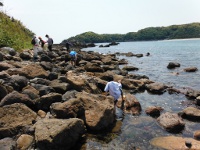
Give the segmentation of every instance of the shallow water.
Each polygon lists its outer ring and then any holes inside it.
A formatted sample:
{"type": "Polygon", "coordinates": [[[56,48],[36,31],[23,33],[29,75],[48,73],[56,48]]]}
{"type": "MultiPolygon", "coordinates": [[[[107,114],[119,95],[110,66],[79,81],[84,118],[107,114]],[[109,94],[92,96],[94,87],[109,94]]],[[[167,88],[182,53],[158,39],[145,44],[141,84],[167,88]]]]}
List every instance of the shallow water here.
{"type": "MultiPolygon", "coordinates": [[[[120,58],[124,58],[128,60],[129,64],[139,68],[139,71],[129,72],[130,73],[139,74],[148,76],[152,80],[157,82],[161,82],[179,89],[190,88],[200,90],[200,72],[198,71],[194,73],[187,73],[183,71],[184,68],[191,67],[196,67],[200,70],[200,39],[190,39],[188,40],[174,40],[164,41],[142,42],[125,42],[121,43],[117,46],[112,46],[108,48],[101,48],[97,47],[84,49],[82,49],[86,51],[90,50],[102,53],[113,53],[120,52],[122,53],[131,52],[135,54],[144,54],[144,57],[139,58],[133,57],[117,56],[120,58]],[[171,70],[167,69],[167,66],[170,61],[180,63],[181,67],[171,70]],[[145,56],[146,52],[150,52],[150,56],[145,56]],[[174,75],[177,71],[180,75],[174,75]]],[[[160,106],[164,108],[164,112],[172,112],[177,113],[181,111],[185,108],[189,106],[195,106],[194,101],[187,99],[184,95],[180,94],[170,94],[166,92],[161,95],[156,95],[146,92],[134,94],[142,106],[142,113],[138,116],[133,116],[130,114],[125,114],[124,119],[120,121],[117,121],[116,126],[114,131],[106,134],[92,135],[88,136],[84,149],[93,150],[103,150],[101,149],[110,150],[121,150],[139,148],[143,150],[148,149],[154,149],[156,150],[160,148],[153,147],[149,144],[150,140],[155,137],[171,135],[181,136],[186,137],[193,137],[193,132],[196,130],[200,130],[200,123],[184,120],[185,124],[185,128],[182,133],[176,134],[169,133],[160,127],[157,122],[156,119],[146,115],[144,110],[149,106],[160,106]]],[[[104,46],[107,43],[103,43],[104,46]]]]}

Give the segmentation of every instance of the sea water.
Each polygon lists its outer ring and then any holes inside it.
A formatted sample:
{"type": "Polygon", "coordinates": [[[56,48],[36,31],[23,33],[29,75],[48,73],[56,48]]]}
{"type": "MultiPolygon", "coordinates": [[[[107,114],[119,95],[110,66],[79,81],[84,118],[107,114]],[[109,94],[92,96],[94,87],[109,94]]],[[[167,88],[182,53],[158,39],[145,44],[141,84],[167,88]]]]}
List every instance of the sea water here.
{"type": "MultiPolygon", "coordinates": [[[[200,71],[192,72],[185,72],[184,69],[190,67],[196,67],[200,70],[200,39],[183,39],[181,40],[169,40],[159,41],[137,42],[120,42],[119,45],[107,47],[99,48],[99,45],[105,45],[109,43],[98,43],[96,47],[81,49],[84,51],[93,51],[106,54],[111,53],[126,53],[131,52],[134,54],[143,54],[144,56],[139,58],[135,57],[127,57],[123,55],[116,56],[120,59],[124,58],[124,59],[128,60],[128,65],[137,67],[140,70],[130,72],[128,73],[144,75],[148,76],[150,80],[163,83],[167,85],[172,86],[177,89],[185,89],[192,88],[190,89],[200,90],[200,71]],[[171,62],[175,62],[180,63],[180,67],[173,69],[168,69],[167,66],[171,62]],[[146,53],[150,53],[150,55],[146,57],[146,53]]],[[[150,140],[155,137],[172,135],[186,137],[193,137],[193,132],[196,130],[200,130],[199,122],[191,122],[185,119],[184,122],[186,123],[185,128],[181,133],[175,134],[169,133],[159,126],[155,118],[145,115],[145,109],[150,106],[160,106],[164,108],[164,112],[168,112],[177,113],[189,106],[197,107],[192,100],[188,100],[183,94],[168,94],[166,91],[164,94],[160,95],[151,94],[146,91],[145,92],[134,94],[142,106],[142,113],[138,116],[133,116],[129,114],[125,114],[124,119],[117,122],[116,124],[117,132],[111,132],[106,134],[90,135],[85,145],[86,149],[103,149],[108,150],[113,149],[132,149],[136,148],[145,149],[159,149],[149,144],[150,140]]],[[[123,65],[119,67],[123,68],[123,65]]]]}

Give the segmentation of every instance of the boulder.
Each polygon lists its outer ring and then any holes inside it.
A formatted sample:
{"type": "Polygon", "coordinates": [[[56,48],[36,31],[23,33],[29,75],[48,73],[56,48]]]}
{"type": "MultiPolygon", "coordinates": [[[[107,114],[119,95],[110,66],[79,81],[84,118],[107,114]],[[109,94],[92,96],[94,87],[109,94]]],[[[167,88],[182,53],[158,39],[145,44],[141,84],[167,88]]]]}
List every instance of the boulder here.
{"type": "Polygon", "coordinates": [[[182,119],[182,118],[177,115],[179,114],[167,112],[165,113],[160,115],[157,119],[158,123],[165,129],[170,132],[174,132],[177,133],[183,130],[185,125],[185,124],[182,119]]]}
{"type": "Polygon", "coordinates": [[[41,98],[37,99],[36,104],[38,110],[40,109],[46,111],[46,112],[50,110],[50,105],[53,103],[57,102],[61,102],[62,100],[62,95],[57,93],[50,93],[46,95],[43,95],[41,98]]]}
{"type": "Polygon", "coordinates": [[[185,108],[182,112],[182,114],[183,112],[182,117],[187,119],[190,120],[196,121],[200,121],[200,109],[199,109],[192,107],[189,107],[185,108]]]}
{"type": "Polygon", "coordinates": [[[185,95],[190,98],[194,99],[198,97],[199,95],[200,97],[200,91],[198,90],[189,89],[187,90],[185,95]]]}
{"type": "Polygon", "coordinates": [[[12,66],[14,65],[9,64],[5,62],[0,62],[0,71],[7,70],[14,67],[12,66]]]}
{"type": "Polygon", "coordinates": [[[40,65],[46,70],[47,70],[51,71],[53,66],[51,62],[49,62],[41,61],[40,65]]]}
{"type": "Polygon", "coordinates": [[[84,124],[82,120],[75,118],[71,118],[73,119],[49,119],[39,120],[35,125],[35,135],[36,145],[38,149],[49,149],[47,150],[63,149],[68,150],[73,149],[73,147],[84,134],[85,132],[85,128],[84,124]]]}
{"type": "Polygon", "coordinates": [[[123,78],[121,82],[122,83],[122,87],[125,89],[138,91],[142,91],[145,90],[145,86],[146,82],[143,81],[145,80],[141,80],[131,79],[123,78]]]}
{"type": "Polygon", "coordinates": [[[6,137],[8,138],[4,138],[0,140],[0,149],[3,150],[11,150],[16,149],[16,143],[12,138],[6,137]]]}
{"type": "Polygon", "coordinates": [[[167,87],[165,84],[156,82],[154,83],[146,84],[146,89],[150,92],[156,94],[163,94],[165,91],[167,87]]]}
{"type": "Polygon", "coordinates": [[[33,86],[29,85],[25,87],[22,89],[22,94],[25,94],[29,96],[29,98],[33,100],[39,98],[40,96],[39,95],[39,91],[34,88],[33,86]]]}
{"type": "Polygon", "coordinates": [[[60,80],[54,80],[48,85],[51,87],[55,90],[56,93],[64,94],[66,91],[70,90],[71,86],[69,85],[71,84],[65,83],[60,82],[60,80]]]}
{"type": "Polygon", "coordinates": [[[0,61],[3,61],[4,60],[4,56],[0,51],[0,61]]]}
{"type": "Polygon", "coordinates": [[[2,107],[0,107],[0,138],[8,137],[13,136],[19,133],[19,132],[23,132],[23,129],[27,128],[27,126],[32,126],[32,123],[35,122],[37,116],[38,115],[29,108],[26,105],[18,103],[16,103],[14,104],[2,107]]]}
{"type": "Polygon", "coordinates": [[[24,134],[20,135],[21,136],[17,139],[16,144],[17,142],[17,149],[21,150],[25,150],[33,148],[34,141],[34,137],[30,135],[26,134],[24,134]]]}
{"type": "Polygon", "coordinates": [[[170,62],[167,67],[169,69],[173,69],[177,67],[180,67],[180,64],[176,62],[170,62]]]}
{"type": "Polygon", "coordinates": [[[10,93],[3,98],[0,103],[0,106],[10,105],[11,104],[18,103],[22,103],[26,105],[31,108],[34,108],[34,101],[31,100],[27,95],[19,93],[20,92],[14,91],[10,93]]]}
{"type": "Polygon", "coordinates": [[[16,75],[12,75],[11,77],[14,81],[17,85],[18,83],[18,88],[20,92],[24,87],[26,87],[28,83],[28,82],[27,78],[23,76],[16,75]]]}
{"type": "Polygon", "coordinates": [[[160,112],[164,109],[162,107],[156,106],[149,106],[145,111],[147,115],[149,115],[153,117],[159,117],[160,116],[160,112]]]}
{"type": "Polygon", "coordinates": [[[199,95],[196,99],[196,104],[200,106],[200,97],[199,95]]]}
{"type": "Polygon", "coordinates": [[[22,69],[22,71],[25,77],[26,76],[28,78],[33,78],[37,77],[42,78],[46,78],[48,77],[48,73],[39,65],[35,64],[29,64],[31,65],[24,66],[22,69]]]}
{"type": "Polygon", "coordinates": [[[31,53],[27,51],[22,51],[24,52],[21,52],[19,56],[20,56],[21,59],[26,60],[31,60],[32,58],[32,54],[31,53]]]}
{"type": "Polygon", "coordinates": [[[198,130],[194,132],[194,139],[199,140],[200,142],[200,130],[198,130]]]}
{"type": "Polygon", "coordinates": [[[195,67],[188,67],[190,68],[185,68],[184,71],[187,72],[196,72],[198,69],[195,67]]]}
{"type": "Polygon", "coordinates": [[[186,150],[190,149],[192,150],[196,150],[200,149],[200,141],[195,140],[191,138],[187,138],[172,136],[168,136],[164,137],[158,137],[154,138],[150,141],[151,145],[152,145],[159,148],[169,150],[186,150]],[[186,143],[189,142],[192,144],[190,148],[186,146],[186,143]]]}
{"type": "Polygon", "coordinates": [[[62,101],[67,101],[72,98],[75,98],[75,96],[77,92],[76,90],[70,90],[72,91],[67,91],[66,93],[62,95],[62,101]]]}
{"type": "Polygon", "coordinates": [[[51,93],[51,92],[55,92],[55,91],[52,87],[40,84],[36,84],[32,83],[31,86],[32,86],[39,91],[39,95],[41,96],[51,93]]]}
{"type": "Polygon", "coordinates": [[[83,104],[85,112],[85,122],[88,129],[97,131],[98,130],[102,130],[109,127],[109,126],[113,124],[115,118],[114,117],[114,101],[112,97],[110,96],[107,97],[99,94],[91,94],[84,92],[80,92],[76,94],[76,96],[83,104]]]}
{"type": "Polygon", "coordinates": [[[74,73],[70,71],[68,72],[67,72],[66,76],[67,82],[71,85],[72,89],[79,91],[79,92],[84,91],[89,92],[87,93],[91,93],[98,94],[103,92],[98,88],[96,81],[96,80],[93,79],[95,78],[91,76],[91,77],[84,73],[74,73]]]}
{"type": "Polygon", "coordinates": [[[87,63],[84,67],[86,71],[91,72],[104,72],[103,68],[99,65],[95,63],[87,63]]]}
{"type": "Polygon", "coordinates": [[[10,78],[10,76],[7,72],[3,71],[1,71],[0,74],[0,79],[9,78],[10,78]]]}
{"type": "Polygon", "coordinates": [[[132,66],[125,66],[121,69],[125,70],[130,71],[140,70],[136,67],[132,66]]]}
{"type": "Polygon", "coordinates": [[[53,115],[57,118],[67,119],[70,118],[84,118],[85,113],[84,109],[83,104],[79,99],[73,99],[73,98],[63,103],[53,103],[50,108],[52,109],[50,110],[53,115]]]}
{"type": "Polygon", "coordinates": [[[8,93],[7,89],[6,88],[3,84],[0,84],[0,103],[1,101],[8,93]]]}
{"type": "MultiPolygon", "coordinates": [[[[126,112],[131,113],[133,115],[138,115],[140,114],[142,109],[140,104],[136,97],[133,95],[128,93],[128,94],[125,95],[125,108],[126,112]]],[[[121,100],[119,100],[117,104],[118,107],[121,107],[121,100]]]]}

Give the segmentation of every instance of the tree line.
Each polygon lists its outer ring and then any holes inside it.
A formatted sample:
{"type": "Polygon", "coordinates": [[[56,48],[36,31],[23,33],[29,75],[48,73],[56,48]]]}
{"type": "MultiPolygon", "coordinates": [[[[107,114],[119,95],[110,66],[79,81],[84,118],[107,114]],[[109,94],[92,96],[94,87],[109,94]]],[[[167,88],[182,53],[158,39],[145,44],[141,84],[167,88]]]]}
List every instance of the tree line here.
{"type": "Polygon", "coordinates": [[[130,32],[126,34],[99,34],[92,32],[86,32],[75,36],[70,38],[66,40],[68,41],[77,41],[87,43],[96,43],[111,42],[115,41],[116,42],[138,41],[150,41],[157,40],[176,39],[196,38],[200,38],[200,23],[192,23],[188,24],[178,25],[173,25],[165,27],[150,27],[143,29],[140,30],[136,32],[130,32]]]}

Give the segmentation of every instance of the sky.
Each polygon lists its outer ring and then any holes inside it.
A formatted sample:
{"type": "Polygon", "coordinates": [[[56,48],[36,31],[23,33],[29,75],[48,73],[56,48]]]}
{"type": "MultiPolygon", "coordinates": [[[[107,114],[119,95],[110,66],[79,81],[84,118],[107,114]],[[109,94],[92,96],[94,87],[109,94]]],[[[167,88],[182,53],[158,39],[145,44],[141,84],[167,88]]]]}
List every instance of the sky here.
{"type": "Polygon", "coordinates": [[[9,15],[20,21],[29,29],[37,35],[35,36],[41,36],[44,40],[47,33],[53,38],[55,43],[61,43],[65,39],[86,32],[91,31],[100,34],[115,34],[113,33],[125,34],[129,32],[136,32],[141,29],[149,27],[156,27],[185,24],[196,22],[200,22],[200,0],[55,0],[8,0],[0,0],[0,1],[4,3],[3,11],[9,15]]]}

